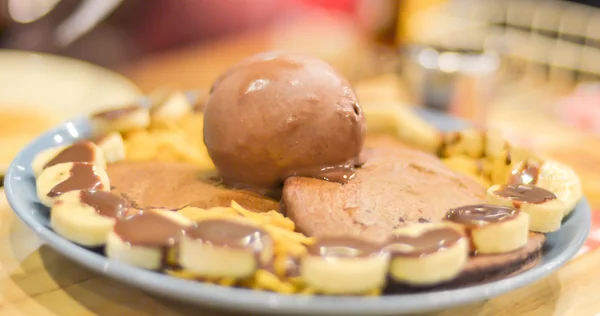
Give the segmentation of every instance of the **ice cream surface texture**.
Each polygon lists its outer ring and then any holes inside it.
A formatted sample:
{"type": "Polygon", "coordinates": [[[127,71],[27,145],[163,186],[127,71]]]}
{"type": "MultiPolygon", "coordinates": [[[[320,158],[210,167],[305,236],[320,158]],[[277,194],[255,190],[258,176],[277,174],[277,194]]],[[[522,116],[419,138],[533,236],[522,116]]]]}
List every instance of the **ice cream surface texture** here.
{"type": "Polygon", "coordinates": [[[254,56],[242,61],[224,73],[215,83],[205,106],[204,141],[220,176],[226,184],[266,192],[280,187],[285,179],[291,176],[305,176],[339,182],[346,182],[354,177],[354,169],[364,144],[366,126],[363,112],[348,82],[326,63],[312,57],[282,53],[267,53],[254,56]]]}

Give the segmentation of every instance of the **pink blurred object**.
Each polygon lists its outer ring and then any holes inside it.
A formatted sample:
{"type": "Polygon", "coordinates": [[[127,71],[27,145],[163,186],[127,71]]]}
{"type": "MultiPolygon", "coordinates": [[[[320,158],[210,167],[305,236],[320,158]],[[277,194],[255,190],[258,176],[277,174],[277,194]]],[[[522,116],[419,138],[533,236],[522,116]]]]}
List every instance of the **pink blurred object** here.
{"type": "Polygon", "coordinates": [[[304,3],[310,6],[314,6],[319,7],[325,9],[345,12],[350,13],[356,11],[357,1],[355,0],[303,0],[304,3]]]}
{"type": "Polygon", "coordinates": [[[220,36],[224,34],[247,31],[256,28],[270,26],[275,22],[299,16],[311,9],[318,8],[352,13],[356,0],[246,0],[224,1],[184,0],[175,1],[150,1],[144,2],[144,6],[139,7],[140,11],[133,17],[136,21],[136,26],[133,38],[137,39],[142,46],[149,51],[155,51],[191,42],[220,36]]]}
{"type": "MultiPolygon", "coordinates": [[[[52,41],[59,47],[66,47],[94,28],[115,10],[120,5],[123,0],[82,0],[70,15],[64,18],[52,33],[52,41]]],[[[42,19],[59,5],[61,0],[8,0],[7,9],[11,19],[16,22],[25,24],[35,22],[42,19]]]]}
{"type": "Polygon", "coordinates": [[[0,42],[2,48],[21,49],[59,54],[87,60],[109,67],[114,67],[139,58],[144,55],[208,41],[217,41],[221,38],[245,32],[255,33],[257,29],[277,29],[283,22],[300,20],[316,11],[335,16],[343,16],[356,21],[356,3],[363,0],[243,0],[230,1],[200,0],[154,0],[134,1],[112,0],[0,0],[0,29],[3,33],[0,42]]]}
{"type": "Polygon", "coordinates": [[[600,134],[600,83],[585,83],[577,87],[573,93],[558,103],[557,111],[560,119],[566,123],[578,129],[597,134],[600,134]]]}

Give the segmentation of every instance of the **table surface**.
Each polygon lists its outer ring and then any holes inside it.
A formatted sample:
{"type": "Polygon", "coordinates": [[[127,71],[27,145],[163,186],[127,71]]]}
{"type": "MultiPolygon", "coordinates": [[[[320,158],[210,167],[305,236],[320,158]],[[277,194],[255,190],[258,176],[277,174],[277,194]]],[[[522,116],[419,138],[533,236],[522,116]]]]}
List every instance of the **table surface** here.
{"type": "MultiPolygon", "coordinates": [[[[0,191],[0,315],[192,315],[228,315],[222,313],[184,305],[156,298],[138,290],[92,272],[65,258],[41,242],[12,212],[2,191],[0,191]]],[[[436,315],[545,315],[600,315],[600,250],[594,250],[578,256],[561,269],[548,277],[523,288],[487,301],[431,314],[436,315]]],[[[269,43],[249,37],[232,41],[226,41],[195,48],[190,48],[142,61],[123,70],[147,91],[165,83],[175,84],[183,88],[208,87],[216,75],[230,64],[247,55],[269,48],[269,43]]]]}

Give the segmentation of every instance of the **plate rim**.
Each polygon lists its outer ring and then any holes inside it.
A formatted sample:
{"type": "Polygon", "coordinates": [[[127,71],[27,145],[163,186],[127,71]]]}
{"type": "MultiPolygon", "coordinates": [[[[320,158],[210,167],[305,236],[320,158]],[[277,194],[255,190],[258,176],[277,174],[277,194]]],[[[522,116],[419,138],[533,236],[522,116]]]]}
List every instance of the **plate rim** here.
{"type": "Polygon", "coordinates": [[[585,241],[590,230],[591,218],[591,210],[585,198],[578,204],[572,215],[583,216],[583,221],[588,222],[569,243],[569,247],[558,254],[554,260],[539,264],[532,269],[516,275],[496,281],[464,288],[412,294],[404,294],[375,297],[349,297],[282,295],[275,293],[219,286],[194,281],[184,280],[134,267],[111,259],[68,241],[37,220],[30,211],[23,209],[24,206],[35,202],[27,202],[16,190],[21,184],[14,184],[21,179],[19,174],[26,173],[29,166],[23,167],[21,161],[28,161],[27,155],[33,155],[40,150],[52,145],[52,139],[56,134],[71,135],[73,140],[78,138],[70,133],[75,126],[82,130],[90,127],[86,117],[79,117],[67,121],[43,134],[31,142],[16,156],[6,173],[4,183],[6,195],[13,212],[48,245],[58,252],[92,270],[121,282],[132,285],[142,290],[181,301],[221,309],[267,313],[285,313],[362,315],[366,313],[384,315],[434,311],[485,300],[529,284],[545,277],[562,266],[577,253],[585,241]]]}
{"type": "MultiPolygon", "coordinates": [[[[104,66],[98,65],[88,61],[71,57],[53,54],[52,53],[28,51],[24,50],[2,48],[0,51],[0,58],[17,58],[40,59],[49,60],[54,63],[66,63],[80,67],[84,67],[89,69],[97,74],[101,74],[105,76],[110,76],[121,81],[125,86],[139,97],[143,95],[143,91],[135,81],[124,74],[104,66]]],[[[9,167],[10,167],[10,163],[0,162],[0,178],[6,174],[9,167]]],[[[38,108],[39,104],[35,103],[31,103],[31,108],[38,108]]],[[[32,142],[35,139],[31,139],[28,144],[32,142]]],[[[67,117],[65,120],[69,120],[67,117]]],[[[61,126],[64,123],[60,123],[61,126]]]]}
{"type": "Polygon", "coordinates": [[[107,67],[96,64],[92,62],[81,59],[60,55],[44,52],[37,52],[24,50],[14,49],[10,49],[2,48],[0,51],[0,55],[18,55],[23,57],[32,58],[36,58],[53,59],[57,61],[70,63],[79,65],[93,69],[100,72],[109,73],[114,76],[118,77],[141,94],[142,90],[137,84],[134,80],[122,73],[114,70],[107,67]]]}

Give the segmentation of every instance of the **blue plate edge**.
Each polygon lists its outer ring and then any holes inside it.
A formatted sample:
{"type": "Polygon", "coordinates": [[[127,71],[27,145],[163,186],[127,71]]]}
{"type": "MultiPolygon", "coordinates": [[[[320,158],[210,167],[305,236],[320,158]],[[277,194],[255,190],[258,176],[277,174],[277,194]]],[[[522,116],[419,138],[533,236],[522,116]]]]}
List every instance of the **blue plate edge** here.
{"type": "Polygon", "coordinates": [[[137,286],[159,295],[168,296],[172,298],[222,309],[276,313],[306,313],[358,315],[366,313],[389,314],[408,313],[432,311],[488,299],[515,289],[512,283],[529,283],[547,276],[564,264],[577,253],[585,241],[590,230],[591,216],[590,210],[585,198],[579,203],[576,212],[583,212],[584,221],[588,223],[570,243],[567,251],[563,252],[551,263],[546,263],[542,267],[495,282],[460,289],[417,294],[399,295],[380,297],[311,297],[278,295],[280,294],[215,286],[192,281],[182,280],[129,266],[104,257],[72,243],[61,237],[36,220],[30,212],[17,212],[15,206],[19,204],[17,193],[13,191],[13,180],[26,153],[44,143],[42,138],[67,132],[66,126],[70,123],[74,125],[85,124],[86,118],[82,117],[67,121],[45,133],[26,146],[12,162],[6,174],[4,183],[8,200],[17,216],[29,227],[33,230],[55,250],[95,271],[126,283],[137,286]],[[417,299],[432,303],[419,306],[412,304],[417,299]],[[196,288],[194,297],[187,296],[189,286],[196,288]],[[471,296],[474,291],[481,293],[475,297],[471,296]],[[231,305],[233,296],[238,305],[231,305]]]}

